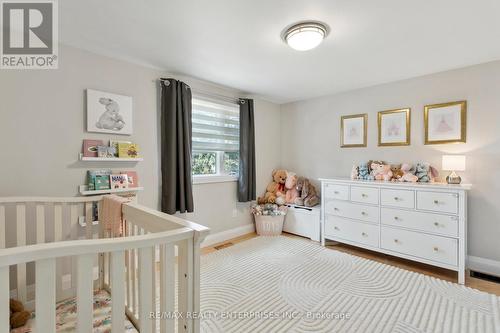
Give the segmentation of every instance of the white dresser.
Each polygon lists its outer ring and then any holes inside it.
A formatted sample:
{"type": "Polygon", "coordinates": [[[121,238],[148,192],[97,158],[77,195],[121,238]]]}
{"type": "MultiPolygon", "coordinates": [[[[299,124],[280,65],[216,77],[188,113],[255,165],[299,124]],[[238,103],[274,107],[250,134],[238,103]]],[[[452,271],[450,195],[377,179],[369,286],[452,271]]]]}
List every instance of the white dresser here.
{"type": "Polygon", "coordinates": [[[432,183],[409,183],[368,181],[344,179],[320,179],[322,195],[321,214],[321,233],[322,245],[325,245],[325,240],[332,240],[440,267],[457,271],[459,284],[465,283],[466,238],[467,224],[467,192],[471,185],[453,185],[432,183]]]}

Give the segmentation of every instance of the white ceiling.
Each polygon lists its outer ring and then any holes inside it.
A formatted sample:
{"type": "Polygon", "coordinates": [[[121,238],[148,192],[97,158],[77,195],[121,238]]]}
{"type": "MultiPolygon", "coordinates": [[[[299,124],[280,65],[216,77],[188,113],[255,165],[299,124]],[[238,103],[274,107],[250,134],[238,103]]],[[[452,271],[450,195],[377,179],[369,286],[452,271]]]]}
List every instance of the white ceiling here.
{"type": "Polygon", "coordinates": [[[60,5],[60,34],[62,43],[164,69],[170,72],[188,75],[255,94],[279,103],[293,101],[393,81],[500,59],[500,0],[494,0],[309,0],[135,0],[61,0],[60,5]],[[323,21],[331,27],[331,35],[315,50],[304,52],[293,51],[280,40],[280,32],[291,23],[306,19],[323,21]]]}

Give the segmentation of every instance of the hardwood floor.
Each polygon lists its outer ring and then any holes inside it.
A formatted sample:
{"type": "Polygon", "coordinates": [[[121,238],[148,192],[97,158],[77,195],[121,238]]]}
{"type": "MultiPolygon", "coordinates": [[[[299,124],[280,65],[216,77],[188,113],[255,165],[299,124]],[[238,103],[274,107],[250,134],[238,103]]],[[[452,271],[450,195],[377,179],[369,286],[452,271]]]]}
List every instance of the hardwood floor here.
{"type": "MultiPolygon", "coordinates": [[[[344,252],[365,258],[404,269],[428,275],[453,282],[457,282],[456,272],[428,265],[367,250],[340,243],[336,243],[332,245],[327,245],[328,248],[335,250],[344,252]]],[[[471,277],[467,271],[465,285],[469,287],[500,296],[500,283],[493,282],[471,277]]],[[[202,254],[211,253],[258,236],[254,233],[250,233],[230,240],[207,247],[202,249],[202,254]]],[[[305,238],[291,234],[283,233],[284,236],[295,238],[305,238]]]]}

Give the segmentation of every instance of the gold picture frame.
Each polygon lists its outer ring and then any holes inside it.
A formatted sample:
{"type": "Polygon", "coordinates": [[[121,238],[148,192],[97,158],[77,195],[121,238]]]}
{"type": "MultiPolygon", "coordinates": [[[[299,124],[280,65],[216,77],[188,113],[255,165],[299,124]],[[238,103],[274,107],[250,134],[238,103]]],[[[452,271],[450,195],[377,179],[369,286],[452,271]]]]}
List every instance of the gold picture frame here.
{"type": "Polygon", "coordinates": [[[341,148],[367,147],[367,126],[368,114],[364,114],[357,114],[353,115],[341,116],[341,129],[340,133],[341,139],[341,148]],[[355,136],[350,140],[346,140],[346,133],[343,132],[349,129],[351,136],[355,136]],[[358,128],[360,124],[361,121],[363,134],[356,133],[356,131],[360,132],[358,128]],[[356,142],[356,136],[358,140],[362,138],[362,141],[356,142]],[[346,121],[347,122],[352,123],[346,125],[346,121]],[[359,121],[356,123],[355,121],[359,121]]]}
{"type": "Polygon", "coordinates": [[[467,101],[460,101],[436,104],[428,105],[424,107],[425,145],[457,143],[466,143],[467,121],[467,101]],[[441,109],[441,119],[439,122],[431,116],[432,111],[441,109]],[[448,112],[450,120],[445,120],[446,112],[448,112]],[[446,130],[450,133],[448,138],[446,136],[446,130]],[[457,116],[461,117],[459,121],[457,120],[457,116]],[[459,135],[457,134],[458,130],[461,131],[459,135]],[[441,130],[444,126],[445,130],[441,130]],[[440,130],[443,133],[439,133],[440,130]]]}
{"type": "Polygon", "coordinates": [[[411,139],[411,108],[400,108],[402,109],[397,109],[382,111],[378,112],[378,146],[405,146],[410,145],[411,139]],[[398,114],[404,114],[405,119],[399,124],[393,122],[394,129],[390,131],[390,134],[396,136],[396,139],[392,140],[385,137],[383,131],[386,128],[383,123],[384,119],[384,116],[393,116],[398,114]],[[400,125],[404,125],[405,129],[402,129],[400,125]],[[402,135],[401,133],[397,131],[402,131],[402,135]],[[402,138],[403,134],[405,138],[402,138]]]}

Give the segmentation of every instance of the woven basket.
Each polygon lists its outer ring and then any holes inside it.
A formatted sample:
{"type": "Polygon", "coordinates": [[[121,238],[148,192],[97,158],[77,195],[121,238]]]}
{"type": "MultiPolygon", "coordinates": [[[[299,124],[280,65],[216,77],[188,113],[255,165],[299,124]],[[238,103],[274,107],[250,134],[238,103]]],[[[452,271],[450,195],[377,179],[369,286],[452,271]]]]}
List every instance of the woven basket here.
{"type": "Polygon", "coordinates": [[[256,227],[256,231],[259,236],[276,236],[281,235],[283,229],[283,225],[285,217],[284,215],[271,216],[267,215],[254,215],[256,227]]]}

